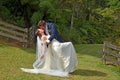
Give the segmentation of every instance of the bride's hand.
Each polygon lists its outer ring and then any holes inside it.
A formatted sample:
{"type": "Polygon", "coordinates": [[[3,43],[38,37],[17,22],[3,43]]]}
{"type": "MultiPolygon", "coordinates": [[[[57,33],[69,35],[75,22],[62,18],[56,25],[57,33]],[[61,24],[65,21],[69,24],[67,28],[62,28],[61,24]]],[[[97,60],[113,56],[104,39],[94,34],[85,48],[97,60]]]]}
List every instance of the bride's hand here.
{"type": "Polygon", "coordinates": [[[47,39],[46,42],[48,46],[50,44],[50,40],[47,39]]]}
{"type": "Polygon", "coordinates": [[[41,54],[40,59],[43,59],[44,58],[44,54],[41,54]]]}

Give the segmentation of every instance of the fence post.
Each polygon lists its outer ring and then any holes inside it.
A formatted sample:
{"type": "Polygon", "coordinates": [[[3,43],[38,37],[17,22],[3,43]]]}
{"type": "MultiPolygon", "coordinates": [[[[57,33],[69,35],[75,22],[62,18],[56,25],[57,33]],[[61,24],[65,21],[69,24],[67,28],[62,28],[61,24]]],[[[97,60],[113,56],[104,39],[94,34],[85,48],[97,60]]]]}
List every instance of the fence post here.
{"type": "Polygon", "coordinates": [[[28,46],[28,35],[25,35],[28,33],[28,29],[26,27],[25,29],[25,33],[23,34],[26,34],[22,36],[25,41],[26,38],[27,42],[25,44],[24,41],[22,46],[27,48],[28,46]]]}
{"type": "Polygon", "coordinates": [[[31,46],[29,45],[30,41],[30,37],[28,36],[30,36],[29,33],[30,32],[29,29],[31,28],[27,28],[27,47],[31,46]]]}
{"type": "MultiPolygon", "coordinates": [[[[118,57],[118,65],[120,65],[120,57],[118,57]]],[[[118,54],[120,55],[120,51],[118,54]]]]}
{"type": "Polygon", "coordinates": [[[102,58],[104,63],[107,64],[111,64],[115,65],[120,66],[120,47],[107,43],[109,42],[104,42],[103,51],[103,53],[102,58]]]}
{"type": "Polygon", "coordinates": [[[35,45],[35,35],[36,27],[37,26],[33,25],[29,28],[28,35],[28,44],[27,42],[28,46],[29,47],[34,47],[35,45]]]}
{"type": "Polygon", "coordinates": [[[104,64],[106,64],[106,58],[105,60],[106,52],[105,54],[106,45],[105,47],[106,43],[107,42],[104,42],[103,47],[103,55],[102,59],[104,64]]]}

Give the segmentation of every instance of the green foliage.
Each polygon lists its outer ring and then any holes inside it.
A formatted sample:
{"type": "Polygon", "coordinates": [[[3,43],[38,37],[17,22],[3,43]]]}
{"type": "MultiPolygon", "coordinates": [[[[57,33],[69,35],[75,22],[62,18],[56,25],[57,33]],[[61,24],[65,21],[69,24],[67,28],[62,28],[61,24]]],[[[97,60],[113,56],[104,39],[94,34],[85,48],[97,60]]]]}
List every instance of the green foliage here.
{"type": "Polygon", "coordinates": [[[31,0],[20,0],[22,5],[23,5],[29,2],[31,0]]]}
{"type": "Polygon", "coordinates": [[[0,9],[0,17],[2,17],[4,19],[10,19],[11,14],[10,11],[5,7],[3,5],[0,9]]]}
{"type": "Polygon", "coordinates": [[[1,0],[0,3],[0,17],[17,25],[22,26],[29,26],[32,24],[37,24],[40,19],[44,19],[47,21],[53,22],[56,23],[58,30],[61,35],[65,41],[71,41],[74,43],[103,43],[105,40],[113,38],[118,37],[120,30],[120,18],[119,20],[120,12],[120,1],[118,0],[1,0]]]}
{"type": "Polygon", "coordinates": [[[37,24],[37,21],[38,23],[41,18],[42,18],[43,14],[42,14],[38,11],[39,12],[34,12],[31,18],[32,25],[33,24],[37,24]]]}
{"type": "Polygon", "coordinates": [[[16,21],[14,21],[14,24],[19,25],[19,26],[24,27],[23,23],[24,25],[24,21],[23,17],[16,17],[16,21]]]}
{"type": "Polygon", "coordinates": [[[69,34],[70,40],[68,41],[72,41],[74,43],[78,43],[79,42],[80,44],[80,35],[78,34],[78,30],[74,28],[72,28],[71,30],[70,28],[69,34]]]}

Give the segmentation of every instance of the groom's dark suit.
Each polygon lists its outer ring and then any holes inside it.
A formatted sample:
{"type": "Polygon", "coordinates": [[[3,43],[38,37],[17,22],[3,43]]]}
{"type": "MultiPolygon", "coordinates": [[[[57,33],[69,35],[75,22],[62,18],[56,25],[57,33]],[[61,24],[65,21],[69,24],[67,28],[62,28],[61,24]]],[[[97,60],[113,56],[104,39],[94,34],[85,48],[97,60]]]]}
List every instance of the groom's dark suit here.
{"type": "Polygon", "coordinates": [[[63,41],[59,34],[58,33],[58,32],[54,23],[47,23],[46,26],[46,28],[48,32],[50,35],[49,39],[48,39],[50,42],[54,39],[58,40],[59,42],[63,42],[63,41]]]}

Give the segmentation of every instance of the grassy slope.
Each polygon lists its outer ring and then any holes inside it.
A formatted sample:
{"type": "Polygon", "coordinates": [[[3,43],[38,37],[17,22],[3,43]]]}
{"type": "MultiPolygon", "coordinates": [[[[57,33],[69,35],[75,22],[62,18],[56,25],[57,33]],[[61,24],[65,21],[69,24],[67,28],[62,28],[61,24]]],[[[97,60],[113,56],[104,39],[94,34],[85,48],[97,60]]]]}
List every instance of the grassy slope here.
{"type": "Polygon", "coordinates": [[[26,49],[17,47],[9,46],[2,44],[0,44],[0,76],[0,80],[119,80],[120,78],[120,70],[117,68],[113,66],[108,65],[104,65],[102,62],[101,58],[102,54],[102,45],[96,44],[85,44],[77,45],[75,46],[77,53],[77,55],[79,63],[77,67],[75,73],[74,71],[73,75],[68,78],[63,78],[52,76],[45,75],[41,74],[32,74],[23,72],[19,69],[22,67],[28,68],[32,68],[32,65],[35,59],[35,49],[26,49]]]}

